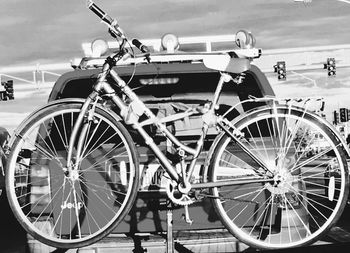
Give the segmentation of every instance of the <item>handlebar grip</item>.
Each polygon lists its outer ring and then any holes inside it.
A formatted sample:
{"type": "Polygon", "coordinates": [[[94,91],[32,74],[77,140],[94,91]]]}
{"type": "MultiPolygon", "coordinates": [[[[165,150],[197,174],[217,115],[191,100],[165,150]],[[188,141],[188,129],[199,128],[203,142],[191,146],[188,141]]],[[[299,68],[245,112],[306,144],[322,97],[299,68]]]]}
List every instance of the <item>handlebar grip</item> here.
{"type": "Polygon", "coordinates": [[[113,19],[107,14],[102,10],[91,0],[89,0],[88,3],[88,8],[98,16],[101,20],[105,22],[109,25],[112,25],[113,21],[113,19]]]}
{"type": "Polygon", "coordinates": [[[149,51],[148,47],[143,44],[137,39],[133,39],[132,42],[132,44],[142,52],[145,53],[149,53],[149,51]]]}

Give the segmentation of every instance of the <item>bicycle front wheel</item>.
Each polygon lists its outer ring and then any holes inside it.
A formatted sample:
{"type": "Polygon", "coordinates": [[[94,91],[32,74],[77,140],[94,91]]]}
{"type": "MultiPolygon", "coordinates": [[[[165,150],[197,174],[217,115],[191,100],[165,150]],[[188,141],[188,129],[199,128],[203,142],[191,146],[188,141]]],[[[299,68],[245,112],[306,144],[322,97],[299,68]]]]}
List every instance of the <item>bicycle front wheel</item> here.
{"type": "Polygon", "coordinates": [[[73,148],[73,163],[78,163],[78,169],[68,174],[67,169],[67,156],[70,137],[82,105],[81,103],[57,103],[40,110],[29,119],[25,127],[17,134],[12,146],[6,174],[7,192],[10,205],[16,217],[25,229],[36,239],[51,246],[59,248],[72,248],[86,246],[95,242],[110,233],[117,224],[121,222],[132,206],[138,190],[139,168],[135,145],[124,126],[113,117],[113,113],[97,106],[92,121],[84,122],[88,125],[80,157],[75,157],[77,142],[73,148]]]}
{"type": "Polygon", "coordinates": [[[227,134],[222,136],[213,152],[209,173],[209,180],[214,182],[227,181],[238,182],[237,185],[218,187],[212,189],[212,194],[216,197],[213,201],[216,210],[227,229],[240,240],[255,248],[270,249],[284,248],[300,246],[309,244],[322,237],[339,218],[347,201],[349,184],[348,169],[345,152],[341,142],[336,136],[331,128],[321,122],[316,115],[306,112],[302,109],[279,106],[275,110],[268,107],[260,108],[249,113],[236,123],[236,128],[244,134],[240,141],[241,145],[252,152],[265,166],[259,166],[253,157],[243,151],[242,147],[235,142],[227,134]]]}

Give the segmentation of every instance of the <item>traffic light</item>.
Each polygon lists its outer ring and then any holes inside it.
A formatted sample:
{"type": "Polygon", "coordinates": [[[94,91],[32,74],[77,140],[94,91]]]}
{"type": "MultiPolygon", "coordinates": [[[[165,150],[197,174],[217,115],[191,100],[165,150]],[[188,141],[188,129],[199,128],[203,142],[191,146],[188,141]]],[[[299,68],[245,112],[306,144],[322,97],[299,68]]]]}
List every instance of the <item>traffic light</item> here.
{"type": "Polygon", "coordinates": [[[276,65],[274,65],[274,72],[276,72],[278,76],[278,80],[286,80],[286,65],[285,61],[278,61],[276,65]]]}
{"type": "Polygon", "coordinates": [[[348,120],[348,109],[346,108],[340,108],[339,119],[340,117],[340,122],[347,122],[348,120]]]}
{"type": "Polygon", "coordinates": [[[336,125],[339,123],[339,115],[337,111],[335,111],[337,110],[333,111],[333,118],[334,116],[333,124],[336,125]]]}
{"type": "Polygon", "coordinates": [[[8,80],[4,85],[5,91],[6,89],[6,94],[8,98],[8,99],[12,100],[14,99],[14,95],[13,80],[8,80]]]}
{"type": "Polygon", "coordinates": [[[324,69],[327,69],[328,75],[329,76],[335,76],[336,74],[336,67],[335,58],[327,58],[327,62],[328,63],[324,64],[324,69]]]}
{"type": "Polygon", "coordinates": [[[1,85],[4,86],[5,91],[1,91],[0,98],[0,100],[12,100],[14,99],[14,95],[13,80],[9,80],[6,82],[1,82],[1,85]]]}

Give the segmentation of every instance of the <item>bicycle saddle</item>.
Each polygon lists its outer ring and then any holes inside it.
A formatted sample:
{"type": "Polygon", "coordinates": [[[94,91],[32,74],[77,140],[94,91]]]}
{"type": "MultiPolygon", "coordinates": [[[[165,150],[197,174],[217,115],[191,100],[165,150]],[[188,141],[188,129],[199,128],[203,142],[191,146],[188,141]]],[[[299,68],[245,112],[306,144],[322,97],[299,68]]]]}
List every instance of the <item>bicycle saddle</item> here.
{"type": "Polygon", "coordinates": [[[238,74],[250,69],[250,61],[249,59],[241,58],[232,58],[227,54],[219,54],[217,55],[207,55],[203,57],[203,61],[204,65],[208,68],[213,69],[220,71],[238,74]]]}

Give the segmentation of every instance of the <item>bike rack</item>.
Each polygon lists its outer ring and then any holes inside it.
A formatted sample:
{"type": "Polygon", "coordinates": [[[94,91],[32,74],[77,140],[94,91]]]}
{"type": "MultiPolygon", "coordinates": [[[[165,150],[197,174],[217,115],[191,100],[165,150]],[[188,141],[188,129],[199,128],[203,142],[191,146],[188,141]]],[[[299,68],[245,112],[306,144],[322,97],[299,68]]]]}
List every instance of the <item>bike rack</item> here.
{"type": "Polygon", "coordinates": [[[173,229],[173,210],[169,208],[167,210],[167,228],[166,245],[166,252],[169,253],[173,253],[174,251],[174,246],[173,229]]]}

